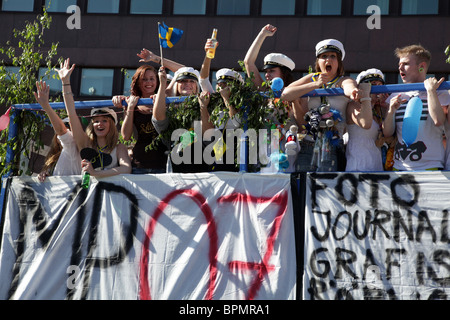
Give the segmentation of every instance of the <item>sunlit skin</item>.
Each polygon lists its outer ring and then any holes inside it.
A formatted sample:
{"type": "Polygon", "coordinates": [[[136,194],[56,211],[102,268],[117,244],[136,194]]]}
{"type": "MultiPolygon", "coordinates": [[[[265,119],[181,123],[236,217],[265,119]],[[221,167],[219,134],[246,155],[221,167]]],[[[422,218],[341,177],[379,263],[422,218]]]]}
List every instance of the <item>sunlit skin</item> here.
{"type": "Polygon", "coordinates": [[[148,98],[153,95],[154,95],[157,88],[158,83],[157,80],[157,75],[153,72],[151,70],[147,70],[144,75],[144,77],[139,80],[139,87],[142,93],[142,97],[144,98],[148,98]]]}
{"type": "Polygon", "coordinates": [[[265,70],[265,78],[267,82],[268,82],[278,77],[278,78],[282,78],[282,76],[281,69],[278,67],[274,67],[276,68],[270,68],[265,70]]]}
{"type": "Polygon", "coordinates": [[[110,127],[110,121],[108,116],[97,116],[92,119],[94,131],[97,136],[97,139],[100,140],[99,138],[104,138],[109,133],[110,127]]]}
{"type": "Polygon", "coordinates": [[[423,82],[426,78],[426,63],[418,63],[416,55],[409,54],[400,58],[399,63],[399,72],[403,82],[406,83],[416,83],[423,82]],[[422,72],[420,72],[420,68],[424,68],[422,72]]]}
{"type": "Polygon", "coordinates": [[[335,76],[336,78],[337,74],[339,66],[339,62],[337,53],[333,52],[327,52],[320,55],[319,54],[318,61],[321,72],[321,74],[325,79],[324,83],[331,81],[335,76]]]}
{"type": "Polygon", "coordinates": [[[177,82],[178,89],[178,93],[182,96],[187,96],[198,93],[197,92],[197,83],[195,80],[189,79],[184,79],[177,82]]]}

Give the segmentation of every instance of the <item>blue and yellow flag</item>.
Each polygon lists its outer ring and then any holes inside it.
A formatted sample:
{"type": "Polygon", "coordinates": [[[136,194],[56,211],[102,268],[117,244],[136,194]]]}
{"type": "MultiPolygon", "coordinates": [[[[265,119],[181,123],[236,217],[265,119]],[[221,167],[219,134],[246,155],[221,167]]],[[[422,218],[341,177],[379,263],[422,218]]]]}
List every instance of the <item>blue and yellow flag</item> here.
{"type": "Polygon", "coordinates": [[[164,23],[158,25],[159,29],[159,37],[160,43],[163,48],[172,48],[174,44],[175,44],[180,40],[183,33],[183,30],[178,29],[174,28],[170,28],[163,22],[164,23]]]}

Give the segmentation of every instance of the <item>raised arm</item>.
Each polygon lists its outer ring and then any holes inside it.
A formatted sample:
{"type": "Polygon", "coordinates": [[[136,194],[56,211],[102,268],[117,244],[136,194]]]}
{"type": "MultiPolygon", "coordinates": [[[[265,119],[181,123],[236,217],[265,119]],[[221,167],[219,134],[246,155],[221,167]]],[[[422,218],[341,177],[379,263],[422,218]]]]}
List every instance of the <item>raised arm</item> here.
{"type": "Polygon", "coordinates": [[[347,109],[347,124],[355,124],[364,129],[370,129],[372,125],[373,120],[372,109],[372,100],[370,95],[371,91],[371,83],[361,83],[359,86],[361,97],[360,102],[354,101],[349,102],[347,109]]]}
{"type": "Polygon", "coordinates": [[[141,50],[141,52],[136,55],[142,59],[138,62],[154,62],[158,64],[162,65],[166,68],[167,68],[173,72],[175,72],[179,69],[186,66],[171,60],[164,58],[162,62],[161,57],[146,49],[145,48],[141,50]]]}
{"type": "Polygon", "coordinates": [[[323,75],[320,75],[317,81],[313,82],[312,79],[312,74],[306,76],[292,83],[287,87],[283,91],[281,97],[282,100],[291,102],[296,100],[300,98],[306,94],[314,90],[321,88],[325,82],[323,75]]]}
{"type": "Polygon", "coordinates": [[[41,82],[36,82],[37,92],[34,92],[34,97],[35,95],[36,100],[41,106],[47,114],[54,129],[56,135],[61,136],[65,134],[68,130],[62,120],[55,111],[49,104],[49,95],[50,87],[43,81],[39,81],[41,82]]]}
{"type": "MultiPolygon", "coordinates": [[[[202,88],[202,91],[205,91],[213,94],[214,90],[209,79],[211,62],[212,58],[208,58],[207,54],[206,53],[204,59],[200,72],[200,84],[202,88]]],[[[208,50],[208,49],[213,48],[213,43],[211,39],[208,39],[205,45],[205,52],[209,51],[208,50]]],[[[218,47],[218,43],[217,41],[217,45],[218,47]]]]}
{"type": "Polygon", "coordinates": [[[214,129],[215,128],[214,124],[210,121],[210,115],[207,108],[210,102],[210,94],[206,92],[202,92],[199,97],[200,110],[201,116],[202,132],[204,135],[206,131],[210,129],[214,129]]]}
{"type": "Polygon", "coordinates": [[[259,70],[256,65],[256,60],[258,56],[263,43],[266,38],[274,35],[277,30],[277,28],[269,24],[262,28],[262,29],[257,36],[250,47],[244,59],[244,63],[247,71],[247,75],[250,76],[253,72],[254,76],[253,82],[259,89],[264,81],[259,72],[259,70]]]}
{"type": "Polygon", "coordinates": [[[160,82],[160,86],[156,95],[154,103],[153,112],[153,118],[157,121],[162,121],[166,119],[166,96],[167,76],[164,67],[160,67],[158,74],[160,82]]]}
{"type": "Polygon", "coordinates": [[[123,139],[127,141],[130,140],[133,134],[134,126],[134,112],[135,114],[137,104],[140,98],[132,95],[130,97],[126,97],[125,99],[127,103],[127,106],[123,108],[124,112],[124,120],[122,124],[121,131],[121,133],[123,137],[123,139]]]}
{"type": "Polygon", "coordinates": [[[445,78],[441,78],[438,82],[436,78],[428,78],[424,83],[425,87],[427,91],[428,99],[428,106],[430,115],[434,122],[435,126],[442,126],[445,122],[446,118],[443,107],[440,102],[438,97],[437,90],[440,86],[445,80],[445,78]]]}
{"type": "Polygon", "coordinates": [[[63,95],[64,101],[69,118],[70,123],[73,135],[76,142],[79,150],[81,150],[86,147],[90,147],[89,139],[84,130],[80,120],[76,112],[74,99],[71,87],[70,81],[70,77],[75,67],[75,65],[70,66],[70,59],[66,59],[63,64],[61,63],[60,69],[56,69],[61,80],[63,89],[63,95]]]}

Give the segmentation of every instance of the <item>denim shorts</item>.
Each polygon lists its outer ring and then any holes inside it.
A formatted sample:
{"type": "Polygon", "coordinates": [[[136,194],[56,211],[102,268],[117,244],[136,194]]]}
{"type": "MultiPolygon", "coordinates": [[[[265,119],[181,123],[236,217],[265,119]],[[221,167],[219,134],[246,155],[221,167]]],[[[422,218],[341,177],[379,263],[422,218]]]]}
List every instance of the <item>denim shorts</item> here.
{"type": "Polygon", "coordinates": [[[341,148],[340,146],[332,146],[331,151],[327,158],[323,160],[318,162],[316,160],[313,164],[314,147],[314,143],[310,142],[303,142],[300,144],[301,148],[297,156],[295,164],[295,172],[334,172],[339,171],[339,157],[338,155],[341,148]]]}

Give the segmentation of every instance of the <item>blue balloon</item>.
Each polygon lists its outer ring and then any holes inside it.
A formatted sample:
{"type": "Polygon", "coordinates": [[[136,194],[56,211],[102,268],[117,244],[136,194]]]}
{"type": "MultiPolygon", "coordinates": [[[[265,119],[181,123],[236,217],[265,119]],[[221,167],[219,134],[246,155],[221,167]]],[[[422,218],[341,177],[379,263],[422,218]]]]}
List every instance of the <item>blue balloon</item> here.
{"type": "Polygon", "coordinates": [[[403,141],[408,148],[416,140],[420,124],[420,120],[422,115],[423,105],[422,100],[418,97],[414,97],[410,99],[407,105],[403,121],[402,134],[403,141]]]}
{"type": "Polygon", "coordinates": [[[274,78],[272,81],[271,87],[274,92],[278,92],[282,90],[284,86],[284,82],[281,78],[277,77],[278,78],[274,78]]]}

